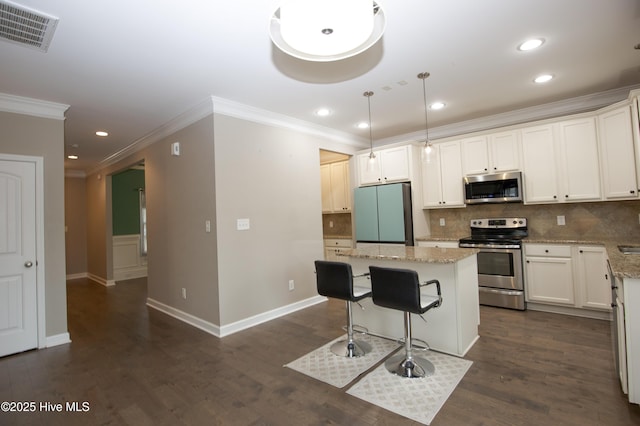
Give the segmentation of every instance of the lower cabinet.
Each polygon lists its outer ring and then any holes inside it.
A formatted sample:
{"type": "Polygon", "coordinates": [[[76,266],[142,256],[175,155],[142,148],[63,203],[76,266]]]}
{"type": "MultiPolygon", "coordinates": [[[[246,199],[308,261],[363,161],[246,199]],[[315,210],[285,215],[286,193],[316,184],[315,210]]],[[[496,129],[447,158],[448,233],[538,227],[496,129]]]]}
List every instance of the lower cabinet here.
{"type": "Polygon", "coordinates": [[[458,241],[418,241],[417,244],[418,247],[425,247],[446,248],[459,248],[458,241]]]}
{"type": "Polygon", "coordinates": [[[325,260],[332,261],[344,261],[344,259],[337,256],[337,254],[342,250],[348,250],[352,248],[352,243],[351,239],[345,239],[339,238],[337,239],[324,239],[324,244],[325,260]]]}
{"type": "Polygon", "coordinates": [[[547,303],[569,306],[575,306],[573,266],[570,246],[554,245],[525,244],[525,255],[526,297],[527,301],[547,303]]]}
{"type": "Polygon", "coordinates": [[[524,248],[525,254],[525,291],[527,301],[568,307],[604,311],[611,311],[611,292],[606,269],[606,252],[603,246],[583,246],[552,244],[541,244],[527,243],[524,248]]]}
{"type": "Polygon", "coordinates": [[[605,247],[595,246],[578,246],[573,249],[576,251],[576,269],[577,269],[580,294],[579,303],[579,307],[609,311],[611,310],[611,291],[606,262],[607,259],[605,247]]]}

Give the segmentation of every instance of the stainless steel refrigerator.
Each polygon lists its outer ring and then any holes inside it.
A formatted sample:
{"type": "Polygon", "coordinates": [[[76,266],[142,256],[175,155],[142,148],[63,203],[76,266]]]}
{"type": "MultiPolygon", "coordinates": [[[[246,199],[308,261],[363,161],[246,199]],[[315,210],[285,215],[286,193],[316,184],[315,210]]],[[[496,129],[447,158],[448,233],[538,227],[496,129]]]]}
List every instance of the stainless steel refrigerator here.
{"type": "Polygon", "coordinates": [[[410,183],[398,183],[357,188],[354,191],[354,214],[356,233],[356,242],[361,243],[376,243],[381,244],[386,243],[403,244],[409,246],[414,246],[413,237],[411,191],[410,183]]]}

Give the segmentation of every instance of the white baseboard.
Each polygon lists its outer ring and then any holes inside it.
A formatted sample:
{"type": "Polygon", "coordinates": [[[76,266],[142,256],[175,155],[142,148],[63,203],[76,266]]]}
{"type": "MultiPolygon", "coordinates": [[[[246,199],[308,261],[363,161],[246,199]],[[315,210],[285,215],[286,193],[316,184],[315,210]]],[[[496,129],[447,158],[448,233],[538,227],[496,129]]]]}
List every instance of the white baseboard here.
{"type": "Polygon", "coordinates": [[[114,281],[120,281],[139,278],[146,277],[148,274],[147,269],[147,265],[144,266],[121,269],[114,269],[114,281]]]}
{"type": "Polygon", "coordinates": [[[88,278],[88,274],[87,272],[84,272],[80,273],[70,274],[66,275],[66,280],[72,280],[79,279],[88,278]]]}
{"type": "Polygon", "coordinates": [[[147,299],[147,306],[153,308],[193,326],[217,337],[224,337],[237,332],[305,308],[325,301],[328,299],[322,296],[315,296],[310,298],[241,320],[231,324],[221,327],[175,308],[162,303],[150,298],[147,299]]]}
{"type": "Polygon", "coordinates": [[[193,326],[217,337],[220,337],[220,330],[219,326],[177,309],[153,299],[147,297],[147,306],[157,310],[193,326]]]}
{"type": "Polygon", "coordinates": [[[67,333],[63,333],[51,336],[47,336],[46,339],[46,347],[48,348],[60,345],[67,344],[71,343],[70,336],[68,332],[67,333]]]}
{"type": "Polygon", "coordinates": [[[108,280],[106,279],[90,273],[87,273],[87,278],[102,285],[107,287],[112,286],[116,284],[115,280],[108,280]]]}
{"type": "Polygon", "coordinates": [[[534,311],[538,311],[568,315],[581,317],[595,319],[611,321],[612,319],[611,312],[605,311],[598,311],[594,310],[551,305],[532,302],[527,302],[526,309],[534,311]]]}
{"type": "Polygon", "coordinates": [[[220,327],[220,338],[274,319],[297,311],[314,305],[326,301],[328,298],[318,295],[313,297],[269,311],[220,327]]]}

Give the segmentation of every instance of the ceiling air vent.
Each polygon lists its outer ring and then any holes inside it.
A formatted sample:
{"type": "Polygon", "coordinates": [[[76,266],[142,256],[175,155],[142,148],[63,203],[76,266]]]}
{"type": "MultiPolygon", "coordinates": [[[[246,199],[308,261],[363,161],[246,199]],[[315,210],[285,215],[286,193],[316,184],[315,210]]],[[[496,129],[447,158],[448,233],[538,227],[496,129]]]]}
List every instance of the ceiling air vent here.
{"type": "Polygon", "coordinates": [[[59,19],[57,18],[11,2],[6,0],[0,0],[0,39],[32,48],[45,52],[47,51],[59,19]]]}

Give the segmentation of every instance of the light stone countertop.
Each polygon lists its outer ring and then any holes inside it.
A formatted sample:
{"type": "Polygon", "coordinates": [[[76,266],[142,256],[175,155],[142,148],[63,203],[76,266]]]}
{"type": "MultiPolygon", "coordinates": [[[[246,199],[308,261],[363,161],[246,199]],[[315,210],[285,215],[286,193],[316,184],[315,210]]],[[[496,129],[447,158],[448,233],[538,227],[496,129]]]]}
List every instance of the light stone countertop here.
{"type": "Polygon", "coordinates": [[[374,245],[366,247],[342,251],[337,255],[356,258],[392,260],[399,261],[409,261],[425,263],[443,263],[441,264],[453,263],[478,253],[478,249],[458,248],[439,248],[408,246],[397,246],[374,245]]]}
{"type": "MultiPolygon", "coordinates": [[[[581,245],[600,245],[605,247],[614,276],[618,278],[640,278],[640,254],[622,254],[617,247],[620,245],[640,247],[640,243],[636,242],[628,243],[617,241],[589,240],[577,239],[560,239],[540,238],[534,237],[524,239],[523,243],[554,244],[581,245]]],[[[416,241],[455,241],[458,239],[452,238],[418,237],[416,241]]]]}

